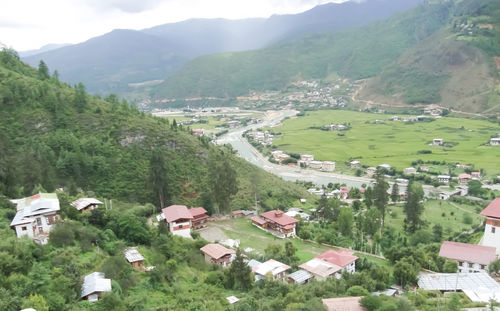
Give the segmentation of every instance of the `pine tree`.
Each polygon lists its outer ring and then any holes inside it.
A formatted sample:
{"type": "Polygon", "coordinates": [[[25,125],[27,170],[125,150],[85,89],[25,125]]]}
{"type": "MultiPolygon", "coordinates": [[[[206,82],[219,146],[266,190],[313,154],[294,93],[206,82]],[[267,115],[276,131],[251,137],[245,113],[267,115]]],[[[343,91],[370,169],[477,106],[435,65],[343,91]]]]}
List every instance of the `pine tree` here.
{"type": "Polygon", "coordinates": [[[251,268],[245,263],[244,258],[240,250],[241,249],[237,249],[235,258],[231,264],[229,271],[229,277],[231,280],[234,288],[237,289],[248,290],[252,285],[252,281],[251,268]]]}
{"type": "Polygon", "coordinates": [[[385,220],[386,208],[389,198],[387,191],[389,189],[389,185],[385,179],[384,173],[384,169],[379,167],[375,174],[375,185],[373,191],[374,204],[377,209],[381,212],[382,218],[382,228],[384,228],[385,220]]]}
{"type": "Polygon", "coordinates": [[[76,108],[79,113],[83,112],[87,105],[86,90],[84,85],[81,82],[76,85],[75,86],[75,96],[74,103],[76,108]]]}
{"type": "Polygon", "coordinates": [[[160,149],[154,149],[150,162],[150,167],[149,182],[155,197],[157,198],[160,208],[164,208],[167,201],[170,201],[170,196],[168,190],[167,171],[167,167],[164,158],[164,152],[160,149]]]}
{"type": "Polygon", "coordinates": [[[399,199],[399,185],[396,183],[394,183],[392,187],[391,195],[391,199],[394,203],[398,201],[399,199]]]}
{"type": "Polygon", "coordinates": [[[424,197],[424,192],[421,184],[415,182],[411,182],[408,186],[407,195],[407,200],[404,207],[404,211],[406,215],[405,221],[408,226],[407,228],[409,232],[415,232],[421,226],[422,222],[420,218],[424,210],[424,205],[423,207],[422,201],[424,197]]]}
{"type": "Polygon", "coordinates": [[[236,172],[232,165],[228,156],[222,152],[216,151],[215,153],[211,154],[209,164],[209,176],[211,181],[210,183],[213,197],[218,206],[218,212],[230,212],[230,204],[232,196],[237,193],[238,189],[237,183],[236,172]]]}
{"type": "Polygon", "coordinates": [[[43,60],[40,60],[39,66],[38,67],[38,71],[39,75],[42,80],[45,80],[50,78],[49,71],[48,67],[43,60]]]}

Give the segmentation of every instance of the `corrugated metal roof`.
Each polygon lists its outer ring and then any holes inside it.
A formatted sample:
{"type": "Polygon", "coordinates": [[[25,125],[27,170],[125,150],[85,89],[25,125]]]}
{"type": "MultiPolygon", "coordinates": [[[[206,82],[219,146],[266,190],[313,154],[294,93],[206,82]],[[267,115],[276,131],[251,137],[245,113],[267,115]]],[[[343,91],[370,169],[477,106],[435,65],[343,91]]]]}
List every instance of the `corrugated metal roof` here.
{"type": "Polygon", "coordinates": [[[95,272],[85,276],[82,288],[81,296],[82,298],[96,292],[107,292],[111,291],[111,280],[104,278],[104,273],[100,272],[95,272]]]}
{"type": "Polygon", "coordinates": [[[314,276],[313,275],[307,271],[303,270],[299,270],[295,272],[288,275],[288,277],[293,279],[295,282],[296,283],[301,284],[310,279],[314,276]]]}
{"type": "Polygon", "coordinates": [[[172,205],[170,206],[162,209],[162,213],[163,213],[166,220],[169,223],[182,219],[190,220],[194,218],[189,211],[186,206],[182,205],[172,205]]]}
{"type": "Polygon", "coordinates": [[[262,264],[262,263],[256,260],[252,259],[251,260],[247,262],[247,264],[249,267],[253,269],[254,268],[262,264]]]}
{"type": "Polygon", "coordinates": [[[139,252],[136,248],[130,248],[126,250],[125,250],[124,254],[128,262],[133,263],[131,262],[143,261],[144,259],[144,258],[139,252]]]}
{"type": "Polygon", "coordinates": [[[254,268],[253,269],[254,272],[263,276],[266,276],[267,273],[271,272],[273,276],[274,276],[291,268],[291,267],[273,259],[271,259],[254,268]]]}
{"type": "Polygon", "coordinates": [[[446,291],[463,290],[461,291],[470,290],[474,290],[478,288],[487,288],[491,290],[500,291],[500,285],[485,272],[480,272],[476,273],[448,273],[426,274],[419,276],[418,286],[426,290],[437,290],[446,291]]]}
{"type": "Polygon", "coordinates": [[[236,252],[235,250],[229,249],[219,244],[208,244],[201,248],[200,249],[201,251],[211,257],[211,258],[218,259],[226,255],[235,254],[236,252]]]}
{"type": "Polygon", "coordinates": [[[34,220],[33,216],[37,215],[48,214],[54,213],[60,210],[60,206],[59,201],[56,194],[50,193],[40,193],[40,194],[30,197],[14,200],[13,201],[17,206],[17,212],[15,216],[10,225],[11,226],[22,224],[30,223],[34,220]]]}
{"type": "Polygon", "coordinates": [[[76,210],[81,210],[89,206],[90,205],[101,205],[104,203],[94,198],[80,198],[69,204],[73,206],[78,209],[76,210]]]}

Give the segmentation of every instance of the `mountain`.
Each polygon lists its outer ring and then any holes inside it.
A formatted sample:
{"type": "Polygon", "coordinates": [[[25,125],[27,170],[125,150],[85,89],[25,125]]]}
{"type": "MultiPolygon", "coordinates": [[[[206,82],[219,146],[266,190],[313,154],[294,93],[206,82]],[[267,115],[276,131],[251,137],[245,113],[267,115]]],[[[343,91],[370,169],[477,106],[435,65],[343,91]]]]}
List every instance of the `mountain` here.
{"type": "MultiPolygon", "coordinates": [[[[41,188],[51,192],[60,187],[76,191],[77,187],[95,193],[100,197],[114,198],[131,202],[158,203],[149,180],[152,154],[155,150],[162,152],[167,171],[168,193],[169,201],[192,206],[203,206],[210,210],[213,206],[210,189],[211,180],[208,169],[212,157],[225,150],[209,144],[209,138],[201,138],[191,135],[189,129],[170,125],[168,120],[154,117],[140,112],[123,101],[119,102],[115,96],[110,96],[103,100],[86,94],[82,84],[74,88],[51,77],[44,70],[38,71],[21,62],[15,52],[3,49],[0,54],[0,146],[0,194],[12,198],[29,195],[41,188]]],[[[286,182],[225,151],[227,164],[235,168],[238,182],[238,190],[231,203],[235,209],[253,207],[256,195],[266,202],[293,202],[308,193],[297,185],[286,182]]]]}
{"type": "MultiPolygon", "coordinates": [[[[202,56],[191,61],[173,76],[154,88],[152,95],[158,98],[180,98],[206,96],[225,98],[246,94],[250,91],[279,90],[298,79],[325,79],[331,74],[337,74],[354,80],[372,78],[377,81],[370,82],[361,95],[380,93],[395,97],[405,103],[440,103],[445,100],[451,105],[455,105],[454,98],[469,102],[479,95],[489,97],[496,78],[493,57],[500,55],[498,5],[495,1],[466,0],[462,1],[427,1],[407,11],[398,13],[386,20],[374,22],[362,27],[347,30],[307,36],[296,40],[280,43],[260,50],[202,56]]],[[[467,107],[472,111],[477,111],[476,107],[467,107]]],[[[458,106],[474,106],[463,103],[458,106]]],[[[485,108],[489,105],[478,105],[485,108]]]]}
{"type": "Polygon", "coordinates": [[[308,34],[349,28],[363,25],[371,21],[386,18],[395,12],[409,8],[424,0],[369,0],[361,2],[347,2],[339,4],[325,4],[299,14],[289,15],[276,15],[267,19],[259,18],[239,20],[213,19],[195,19],[177,23],[167,24],[139,31],[127,30],[116,30],[102,36],[94,38],[82,43],[23,58],[29,65],[36,66],[43,59],[49,67],[57,70],[61,79],[71,84],[83,82],[90,92],[102,94],[113,92],[121,93],[133,90],[129,87],[129,83],[139,83],[166,78],[175,72],[189,60],[197,56],[223,52],[248,50],[262,48],[274,43],[299,37],[308,34]]]}
{"type": "Polygon", "coordinates": [[[27,57],[38,54],[42,53],[61,48],[67,46],[72,45],[68,43],[64,43],[62,44],[49,44],[45,45],[38,49],[29,50],[23,51],[19,51],[18,53],[20,57],[27,57]]]}

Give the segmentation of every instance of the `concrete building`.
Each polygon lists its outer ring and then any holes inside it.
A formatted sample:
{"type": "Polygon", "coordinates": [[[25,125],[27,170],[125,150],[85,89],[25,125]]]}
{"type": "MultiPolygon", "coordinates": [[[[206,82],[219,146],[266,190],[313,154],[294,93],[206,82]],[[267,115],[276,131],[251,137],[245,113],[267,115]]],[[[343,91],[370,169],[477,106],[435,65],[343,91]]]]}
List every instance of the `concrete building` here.
{"type": "Polygon", "coordinates": [[[334,171],[336,167],[336,163],[331,161],[324,161],[321,168],[323,171],[330,172],[334,171]]]}
{"type": "Polygon", "coordinates": [[[173,235],[177,235],[188,238],[192,238],[191,237],[190,233],[192,225],[192,221],[194,218],[185,205],[172,205],[161,210],[163,217],[168,224],[169,230],[173,235]]]}
{"type": "Polygon", "coordinates": [[[85,276],[84,281],[82,285],[81,298],[89,301],[90,302],[95,302],[99,300],[102,296],[102,292],[109,292],[112,290],[111,285],[111,280],[104,277],[104,273],[99,272],[95,272],[85,276]]]}
{"type": "Polygon", "coordinates": [[[488,272],[488,265],[496,259],[496,247],[478,245],[448,241],[444,241],[440,249],[439,256],[457,261],[458,265],[458,272],[463,273],[484,272],[488,272]]]}
{"type": "Polygon", "coordinates": [[[485,231],[482,239],[481,240],[480,244],[486,246],[490,246],[496,248],[496,254],[500,256],[500,198],[496,198],[479,214],[486,216],[486,220],[485,231]]]}
{"type": "Polygon", "coordinates": [[[236,251],[232,249],[229,249],[219,244],[212,243],[214,244],[208,244],[199,249],[205,254],[205,262],[212,263],[220,265],[223,267],[229,266],[235,257],[236,251]]]}

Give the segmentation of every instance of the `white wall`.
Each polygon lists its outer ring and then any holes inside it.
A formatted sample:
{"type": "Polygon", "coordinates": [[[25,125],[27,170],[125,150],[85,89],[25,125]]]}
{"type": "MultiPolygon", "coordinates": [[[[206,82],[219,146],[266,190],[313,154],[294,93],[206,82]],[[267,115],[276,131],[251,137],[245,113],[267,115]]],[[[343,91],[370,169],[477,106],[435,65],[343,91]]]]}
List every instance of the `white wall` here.
{"type": "Polygon", "coordinates": [[[495,247],[496,249],[496,254],[500,256],[500,227],[495,227],[490,224],[486,224],[485,228],[485,232],[482,241],[481,245],[495,247]],[[495,233],[492,233],[492,228],[494,227],[495,229],[495,233]]]}

